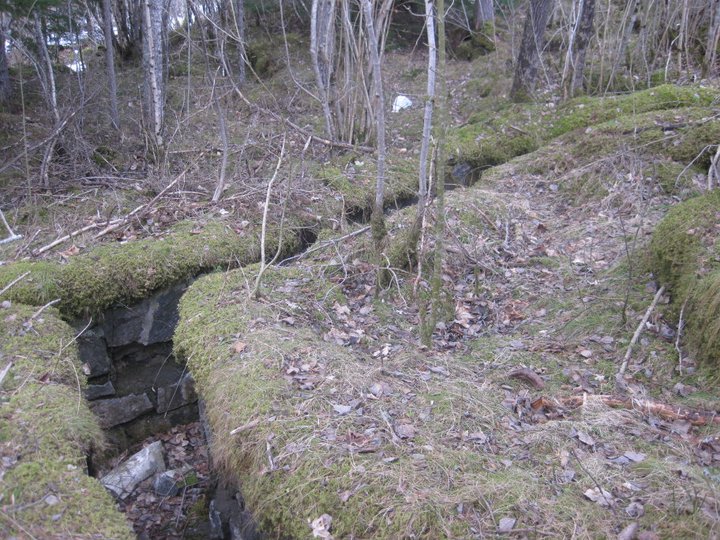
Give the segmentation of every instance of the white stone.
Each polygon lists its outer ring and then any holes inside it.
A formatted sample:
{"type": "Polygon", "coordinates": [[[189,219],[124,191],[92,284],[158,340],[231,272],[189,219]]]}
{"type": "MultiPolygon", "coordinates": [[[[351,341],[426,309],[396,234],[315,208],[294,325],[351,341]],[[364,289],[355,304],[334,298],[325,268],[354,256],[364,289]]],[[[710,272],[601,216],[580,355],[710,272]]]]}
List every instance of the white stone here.
{"type": "Polygon", "coordinates": [[[114,496],[123,499],[133,492],[139,483],[157,473],[165,470],[165,465],[161,441],[156,441],[131,457],[99,480],[114,496]]]}

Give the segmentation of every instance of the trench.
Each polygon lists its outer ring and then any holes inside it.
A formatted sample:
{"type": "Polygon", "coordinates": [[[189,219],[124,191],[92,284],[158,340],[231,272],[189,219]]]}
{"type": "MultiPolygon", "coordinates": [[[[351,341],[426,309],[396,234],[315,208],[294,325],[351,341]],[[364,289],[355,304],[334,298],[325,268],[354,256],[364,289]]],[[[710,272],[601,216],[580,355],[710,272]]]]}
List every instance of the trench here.
{"type": "MultiPolygon", "coordinates": [[[[174,356],[172,338],[179,319],[178,302],[193,280],[189,279],[158,292],[134,305],[110,308],[97,320],[76,321],[80,357],[88,384],[85,397],[105,432],[109,446],[88,456],[88,472],[102,481],[138,451],[151,446],[160,447],[164,469],[172,471],[177,482],[171,491],[158,490],[157,481],[160,472],[139,482],[131,491],[122,495],[115,493],[119,508],[125,513],[139,538],[158,540],[188,538],[219,540],[241,538],[247,540],[259,538],[251,514],[245,510],[240,491],[233,485],[215,477],[208,451],[211,434],[202,414],[202,405],[185,362],[174,356]]],[[[476,183],[481,173],[466,164],[454,166],[447,179],[447,190],[476,183]]],[[[304,228],[299,234],[300,245],[295,254],[304,253],[317,239],[316,231],[304,228]]],[[[403,197],[387,202],[386,212],[396,211],[416,203],[417,197],[403,197]]],[[[365,210],[346,209],[351,221],[364,222],[367,218],[365,210]]]]}
{"type": "Polygon", "coordinates": [[[174,356],[172,338],[179,319],[178,303],[192,279],[156,293],[135,305],[109,309],[97,321],[77,321],[79,353],[88,384],[84,395],[106,435],[107,447],[88,455],[88,472],[102,482],[115,497],[120,510],[125,513],[139,539],[165,540],[182,538],[217,539],[233,538],[229,522],[251,522],[250,518],[239,505],[236,491],[218,483],[209,460],[207,426],[201,419],[200,410],[202,406],[194,387],[194,382],[184,362],[174,356]],[[140,481],[130,491],[119,493],[107,485],[108,478],[125,466],[137,452],[152,447],[160,450],[154,457],[162,466],[155,473],[140,481]]]}

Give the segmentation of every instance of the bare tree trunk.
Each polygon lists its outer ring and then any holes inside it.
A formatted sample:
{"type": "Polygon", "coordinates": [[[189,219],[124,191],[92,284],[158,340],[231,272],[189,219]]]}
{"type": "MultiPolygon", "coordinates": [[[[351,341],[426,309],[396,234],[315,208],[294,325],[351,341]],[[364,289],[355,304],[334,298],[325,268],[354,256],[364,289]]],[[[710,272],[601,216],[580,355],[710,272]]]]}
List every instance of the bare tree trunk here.
{"type": "Polygon", "coordinates": [[[524,27],[523,36],[517,59],[513,83],[510,94],[511,99],[516,102],[525,101],[533,97],[535,89],[535,81],[540,63],[544,40],[544,33],[554,6],[554,0],[530,0],[528,11],[524,27]]]}
{"type": "Polygon", "coordinates": [[[311,12],[311,41],[310,50],[319,97],[323,110],[327,135],[330,140],[335,140],[336,132],[333,119],[331,103],[332,89],[331,89],[335,47],[334,21],[336,8],[336,0],[313,0],[311,12]]]}
{"type": "Polygon", "coordinates": [[[435,92],[437,61],[437,50],[435,30],[435,18],[433,0],[425,0],[426,22],[428,45],[427,93],[424,112],[422,141],[421,145],[419,171],[418,207],[418,215],[420,220],[424,212],[428,191],[428,176],[427,171],[430,140],[435,92]]]}
{"type": "Polygon", "coordinates": [[[212,98],[218,117],[220,134],[223,148],[220,169],[218,178],[212,199],[212,203],[217,203],[221,198],[226,185],[226,175],[229,149],[225,110],[219,98],[216,94],[217,90],[215,77],[213,80],[213,94],[212,98]]]}
{"type": "Polygon", "coordinates": [[[561,80],[561,86],[563,89],[564,97],[566,100],[570,92],[567,84],[574,62],[574,50],[576,37],[578,33],[580,22],[580,13],[582,12],[585,0],[573,0],[572,7],[572,15],[574,18],[574,23],[568,37],[568,45],[566,51],[561,80]]]}
{"type": "Polygon", "coordinates": [[[234,17],[237,40],[238,67],[237,80],[238,86],[241,87],[245,84],[246,76],[246,51],[245,46],[246,42],[245,19],[244,0],[234,0],[234,17]]]}
{"type": "Polygon", "coordinates": [[[0,14],[0,104],[4,104],[7,103],[12,93],[12,87],[9,72],[9,65],[6,52],[5,22],[3,14],[0,14]]]}
{"type": "Polygon", "coordinates": [[[708,29],[707,42],[704,60],[703,73],[706,77],[712,74],[715,66],[716,61],[718,44],[720,40],[720,0],[715,0],[713,8],[711,11],[712,21],[708,29]]]}
{"type": "Polygon", "coordinates": [[[43,66],[44,91],[46,100],[51,110],[55,123],[59,122],[59,114],[57,102],[57,94],[53,68],[52,62],[47,47],[45,36],[43,32],[39,15],[35,14],[34,19],[34,27],[36,44],[40,55],[43,66]]]}
{"type": "Polygon", "coordinates": [[[606,93],[610,90],[618,69],[623,60],[637,16],[637,4],[638,0],[629,0],[627,4],[623,21],[624,26],[621,26],[618,36],[619,43],[613,63],[612,69],[605,88],[606,93]]]}
{"type": "MultiPolygon", "coordinates": [[[[375,116],[377,139],[377,173],[374,205],[372,215],[372,234],[378,258],[378,263],[381,264],[382,248],[382,243],[386,234],[383,214],[384,206],[385,172],[386,147],[385,134],[384,98],[383,83],[380,60],[378,39],[375,29],[372,4],[370,0],[362,0],[362,5],[367,36],[367,42],[372,70],[374,100],[376,101],[375,116]]],[[[378,272],[378,286],[380,283],[380,272],[378,272]]]]}
{"type": "Polygon", "coordinates": [[[164,93],[164,88],[162,22],[162,5],[161,0],[143,0],[143,19],[144,23],[143,48],[143,59],[145,86],[145,102],[150,122],[150,134],[156,147],[163,147],[164,93]]]}
{"type": "Polygon", "coordinates": [[[437,118],[435,125],[436,152],[435,159],[436,215],[434,238],[434,244],[433,265],[431,281],[431,316],[422,337],[428,347],[431,343],[432,334],[439,319],[442,308],[442,272],[444,243],[443,241],[446,229],[445,208],[445,175],[446,171],[445,144],[448,126],[446,57],[445,6],[444,0],[437,0],[438,63],[437,118]]]}
{"type": "Polygon", "coordinates": [[[494,22],[495,17],[494,12],[493,0],[475,0],[474,21],[474,31],[481,31],[486,22],[494,22]]]}
{"type": "Polygon", "coordinates": [[[573,71],[570,94],[571,96],[575,95],[582,90],[583,86],[584,72],[587,50],[593,34],[593,28],[596,0],[584,0],[583,7],[580,16],[580,23],[576,40],[576,49],[574,54],[573,71]]]}
{"type": "Polygon", "coordinates": [[[110,108],[111,118],[115,129],[120,130],[120,124],[117,97],[117,87],[115,70],[113,40],[111,0],[102,0],[103,18],[103,29],[105,44],[105,57],[109,88],[110,108]]]}

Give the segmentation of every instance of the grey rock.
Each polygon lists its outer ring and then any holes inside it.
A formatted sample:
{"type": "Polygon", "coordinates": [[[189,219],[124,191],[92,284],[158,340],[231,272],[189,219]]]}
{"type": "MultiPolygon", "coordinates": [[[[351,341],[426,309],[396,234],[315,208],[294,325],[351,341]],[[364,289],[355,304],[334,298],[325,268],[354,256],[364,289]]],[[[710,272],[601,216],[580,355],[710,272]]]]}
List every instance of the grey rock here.
{"type": "Polygon", "coordinates": [[[111,362],[107,352],[107,344],[103,335],[102,329],[97,328],[87,330],[80,335],[77,339],[80,361],[87,366],[88,370],[86,374],[90,378],[105,375],[110,372],[111,362]]]}
{"type": "Polygon", "coordinates": [[[162,413],[196,402],[198,399],[193,378],[188,372],[175,384],[157,388],[157,412],[162,413]]]}
{"type": "Polygon", "coordinates": [[[211,500],[209,507],[209,521],[210,523],[209,540],[223,540],[224,538],[222,519],[221,514],[217,507],[216,500],[211,500]]]}
{"type": "Polygon", "coordinates": [[[232,516],[229,521],[230,540],[258,540],[261,538],[251,514],[247,511],[242,511],[237,514],[232,516]]]}
{"type": "Polygon", "coordinates": [[[186,476],[192,471],[191,467],[187,465],[181,468],[162,472],[156,475],[154,480],[153,487],[155,491],[159,496],[166,497],[172,497],[177,495],[186,485],[186,476]]]}
{"type": "Polygon", "coordinates": [[[454,166],[451,172],[451,177],[454,183],[464,186],[470,186],[473,182],[473,167],[469,163],[463,162],[464,163],[459,163],[454,166]]]}
{"type": "Polygon", "coordinates": [[[100,398],[107,397],[115,395],[115,389],[111,381],[107,381],[106,383],[98,385],[88,385],[84,392],[85,396],[88,401],[92,401],[100,398]]]}
{"type": "Polygon", "coordinates": [[[165,465],[161,441],[156,441],[131,457],[102,478],[100,480],[104,487],[113,494],[117,498],[123,499],[133,492],[139,483],[157,473],[165,470],[165,465]]]}
{"type": "Polygon", "coordinates": [[[187,288],[187,284],[180,284],[164,290],[146,299],[130,308],[116,308],[107,311],[103,325],[107,344],[111,347],[117,347],[135,343],[146,345],[170,341],[179,320],[178,303],[180,298],[187,288]]]}
{"type": "Polygon", "coordinates": [[[104,429],[126,423],[140,416],[145,413],[153,410],[153,405],[146,394],[133,394],[125,396],[111,399],[90,402],[90,406],[92,410],[99,418],[100,426],[104,429]]]}

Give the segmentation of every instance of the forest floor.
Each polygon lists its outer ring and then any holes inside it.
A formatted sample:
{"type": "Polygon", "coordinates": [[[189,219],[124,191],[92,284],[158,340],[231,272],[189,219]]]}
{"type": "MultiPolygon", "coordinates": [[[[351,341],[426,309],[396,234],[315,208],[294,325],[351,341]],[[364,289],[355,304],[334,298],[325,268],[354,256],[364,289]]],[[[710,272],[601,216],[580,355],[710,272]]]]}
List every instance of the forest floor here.
{"type": "MultiPolygon", "coordinates": [[[[303,256],[288,261],[270,277],[262,309],[271,313],[268,324],[281,335],[306,326],[349,358],[347,367],[325,371],[321,360],[285,359],[279,377],[290,382],[294,407],[304,401],[313,413],[318,438],[333,430],[332,446],[350,446],[384,466],[411,463],[392,478],[408,512],[444,507],[434,525],[446,536],[590,537],[651,538],[717,537],[720,520],[720,434],[715,424],[696,426],[682,410],[720,411],[716,386],[683,349],[676,318],[669,312],[669,295],[662,296],[630,353],[625,377],[616,378],[632,337],[660,287],[647,266],[645,249],[654,229],[671,205],[702,189],[702,177],[687,173],[667,190],[655,174],[658,159],[636,147],[633,132],[584,153],[598,133],[586,130],[557,139],[526,155],[484,172],[478,184],[449,192],[442,278],[446,309],[429,348],[419,347],[420,318],[417,289],[428,287],[427,277],[396,268],[389,288],[376,297],[367,233],[343,214],[344,195],[320,180],[328,167],[371,180],[371,154],[337,152],[317,143],[304,155],[306,135],[290,129],[285,137],[288,153],[282,164],[283,175],[299,171],[288,196],[277,193],[272,212],[279,213],[284,205],[305,220],[316,214],[324,232],[303,256]],[[302,275],[283,277],[288,266],[302,275]],[[316,399],[332,406],[315,410],[316,399]]],[[[164,235],[177,221],[224,222],[238,230],[261,219],[265,188],[279,157],[285,128],[258,109],[247,109],[229,96],[227,106],[238,106],[230,126],[231,184],[219,204],[208,204],[220,162],[214,120],[198,120],[171,141],[167,162],[156,166],[143,161],[137,140],[116,141],[109,162],[68,178],[49,194],[20,184],[3,191],[7,217],[24,239],[0,248],[0,259],[44,258],[62,263],[103,243],[122,243],[164,235]],[[143,209],[100,237],[97,233],[139,207],[143,209]],[[85,228],[53,248],[44,249],[51,241],[85,228]]],[[[422,120],[423,58],[405,53],[391,53],[387,96],[409,95],[414,107],[389,117],[390,175],[417,162],[422,120]]],[[[490,74],[504,71],[500,55],[469,62],[450,63],[452,125],[463,125],[473,111],[492,104],[507,88],[506,77],[487,83],[490,74]],[[481,84],[491,84],[483,99],[475,97],[481,84]]],[[[154,500],[141,492],[140,502],[127,513],[140,530],[153,521],[153,538],[162,538],[161,529],[189,512],[189,504],[154,500]]],[[[311,106],[286,76],[275,76],[262,91],[283,97],[283,110],[296,111],[295,124],[320,126],[311,106]]],[[[415,206],[388,210],[390,239],[398,239],[414,218],[415,206]]],[[[338,507],[359,496],[375,469],[350,471],[355,486],[337,493],[338,507]]],[[[642,116],[637,123],[682,122],[693,110],[642,116]]],[[[168,443],[197,439],[197,424],[187,432],[160,436],[168,443]]],[[[205,470],[206,451],[194,447],[194,456],[177,456],[205,470]]],[[[408,536],[438,537],[409,520],[405,525],[408,536]]],[[[376,528],[390,527],[391,511],[374,518],[376,528]]],[[[428,268],[429,239],[420,261],[428,268]]],[[[208,106],[195,104],[198,116],[207,115],[208,106]]],[[[245,295],[242,286],[225,295],[245,295]]],[[[308,512],[308,523],[320,517],[308,512]]]]}

